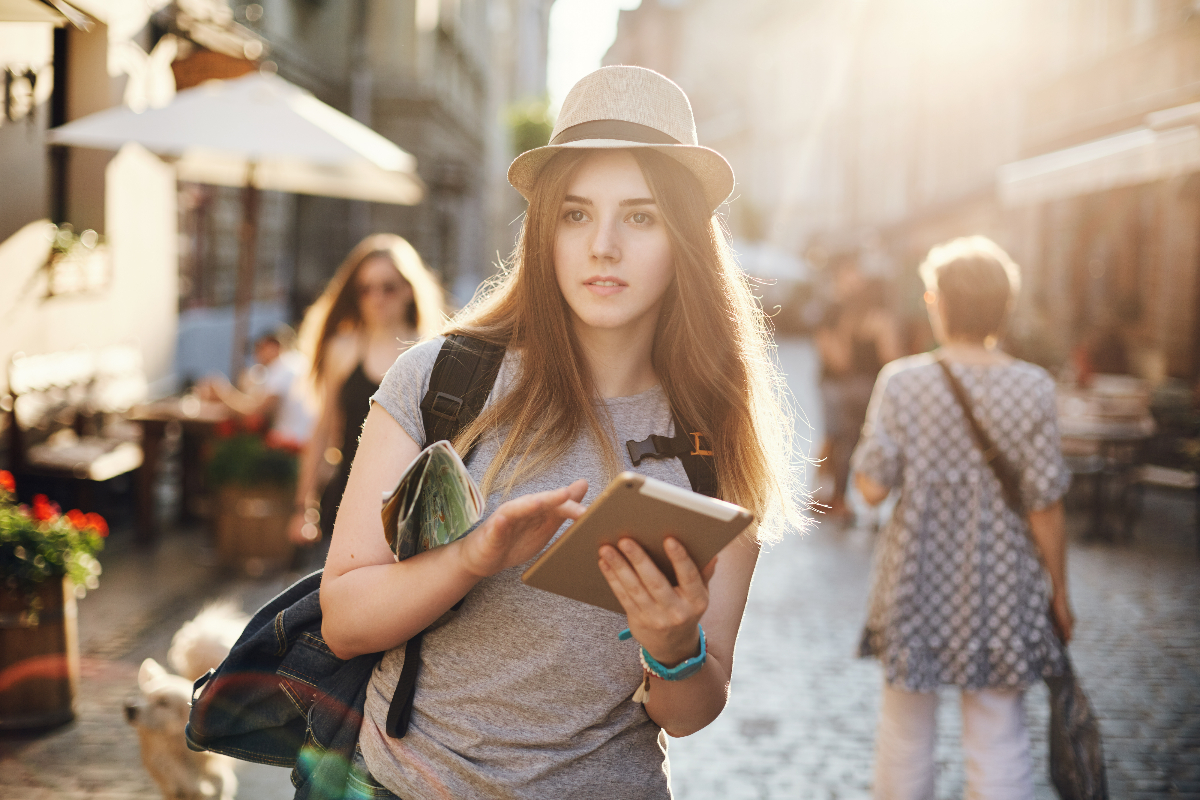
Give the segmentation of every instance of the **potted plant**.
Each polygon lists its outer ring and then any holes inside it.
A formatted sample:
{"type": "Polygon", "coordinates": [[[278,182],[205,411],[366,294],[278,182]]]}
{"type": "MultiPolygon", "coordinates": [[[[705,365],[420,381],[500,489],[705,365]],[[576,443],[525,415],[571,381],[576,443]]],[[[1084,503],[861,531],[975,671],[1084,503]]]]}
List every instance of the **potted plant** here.
{"type": "Polygon", "coordinates": [[[223,565],[240,567],[253,574],[261,574],[266,568],[284,566],[291,559],[293,547],[287,536],[287,524],[290,517],[298,464],[298,452],[295,447],[272,436],[259,433],[261,421],[251,418],[238,423],[222,423],[217,429],[217,439],[207,467],[208,483],[216,490],[217,502],[215,521],[218,558],[223,565]]]}
{"type": "Polygon", "coordinates": [[[109,531],[101,515],[72,510],[65,514],[43,494],[35,496],[31,507],[17,502],[14,476],[0,469],[0,730],[50,727],[70,721],[74,716],[74,702],[78,685],[79,667],[76,600],[98,585],[100,565],[95,557],[109,531]]]}

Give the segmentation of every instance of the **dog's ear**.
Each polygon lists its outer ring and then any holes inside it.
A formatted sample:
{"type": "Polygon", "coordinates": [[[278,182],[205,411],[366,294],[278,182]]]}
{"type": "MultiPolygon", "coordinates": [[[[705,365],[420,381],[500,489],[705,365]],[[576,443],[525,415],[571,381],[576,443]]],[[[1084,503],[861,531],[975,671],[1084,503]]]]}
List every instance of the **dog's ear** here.
{"type": "Polygon", "coordinates": [[[144,690],[147,684],[153,681],[164,677],[169,673],[152,658],[148,658],[143,661],[139,670],[138,681],[139,687],[144,690]]]}

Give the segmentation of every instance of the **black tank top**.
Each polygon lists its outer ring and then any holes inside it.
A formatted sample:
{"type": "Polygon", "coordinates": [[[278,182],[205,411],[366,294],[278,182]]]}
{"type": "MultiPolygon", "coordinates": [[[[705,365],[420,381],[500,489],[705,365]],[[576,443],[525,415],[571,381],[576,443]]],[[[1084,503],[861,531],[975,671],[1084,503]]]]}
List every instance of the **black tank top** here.
{"type": "Polygon", "coordinates": [[[347,474],[356,452],[363,424],[369,411],[370,398],[380,386],[365,375],[361,360],[354,370],[346,379],[339,394],[339,403],[344,421],[342,444],[342,458],[339,471],[347,474]]]}

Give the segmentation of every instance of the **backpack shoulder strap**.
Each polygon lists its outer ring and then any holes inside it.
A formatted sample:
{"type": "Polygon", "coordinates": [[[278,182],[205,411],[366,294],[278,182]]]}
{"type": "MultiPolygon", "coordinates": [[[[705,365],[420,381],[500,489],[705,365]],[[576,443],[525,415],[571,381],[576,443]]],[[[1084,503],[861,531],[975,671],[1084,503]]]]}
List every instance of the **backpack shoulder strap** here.
{"type": "Polygon", "coordinates": [[[708,436],[700,432],[690,432],[687,426],[681,423],[679,416],[674,416],[676,450],[694,491],[710,497],[717,497],[717,478],[712,447],[708,436]]]}
{"type": "MultiPolygon", "coordinates": [[[[429,387],[420,405],[425,434],[424,447],[439,440],[452,440],[461,430],[478,416],[493,388],[505,351],[504,347],[462,334],[454,334],[446,338],[438,354],[430,376],[429,387]]],[[[468,454],[459,454],[465,459],[468,454]]]]}
{"type": "MultiPolygon", "coordinates": [[[[447,336],[440,350],[430,376],[429,386],[420,406],[425,434],[424,447],[439,440],[451,440],[480,413],[494,386],[505,351],[505,347],[461,334],[447,336]]],[[[393,738],[402,738],[406,733],[411,717],[423,632],[412,636],[405,646],[405,658],[389,709],[385,727],[386,733],[393,738]]],[[[469,453],[461,453],[464,462],[469,453]]]]}

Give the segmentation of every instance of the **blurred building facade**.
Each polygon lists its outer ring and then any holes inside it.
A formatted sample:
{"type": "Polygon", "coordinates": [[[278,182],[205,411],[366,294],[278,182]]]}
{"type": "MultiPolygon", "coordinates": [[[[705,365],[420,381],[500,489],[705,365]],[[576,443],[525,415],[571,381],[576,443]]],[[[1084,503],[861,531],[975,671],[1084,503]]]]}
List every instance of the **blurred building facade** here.
{"type": "Polygon", "coordinates": [[[47,130],[115,105],[154,106],[168,103],[176,90],[268,68],[377,130],[415,156],[428,192],[420,206],[404,207],[266,192],[261,197],[252,334],[298,318],[357,240],[371,231],[392,231],[408,237],[461,303],[511,250],[524,202],[504,178],[515,147],[505,112],[515,104],[545,96],[549,0],[357,0],[341,3],[277,0],[249,4],[224,0],[13,0],[5,9],[24,3],[33,20],[0,19],[0,54],[6,103],[0,121],[0,263],[3,269],[0,357],[72,347],[91,339],[143,340],[147,369],[160,390],[227,366],[241,218],[240,190],[162,180],[122,194],[115,170],[170,168],[143,151],[118,158],[106,151],[47,146],[47,130]],[[98,232],[111,259],[113,282],[70,300],[45,298],[51,246],[43,232],[50,221],[98,232]],[[139,246],[120,245],[112,229],[114,193],[142,206],[139,246]],[[62,308],[69,317],[85,305],[100,319],[114,319],[104,335],[60,320],[62,308]],[[124,264],[137,249],[148,263],[124,264]]]}
{"type": "MultiPolygon", "coordinates": [[[[139,104],[173,89],[166,61],[156,72],[148,27],[152,8],[146,4],[89,0],[51,5],[32,0],[6,3],[0,21],[0,68],[4,69],[5,108],[0,117],[0,409],[7,411],[7,365],[15,353],[36,354],[81,349],[97,350],[113,345],[135,345],[153,392],[171,389],[178,300],[177,277],[176,187],[173,169],[138,146],[128,146],[118,153],[48,147],[48,129],[121,103],[139,104]],[[63,225],[56,240],[52,222],[63,225]]],[[[8,414],[0,414],[0,429],[11,421],[8,414]]]]}
{"type": "Polygon", "coordinates": [[[1147,376],[1195,377],[1200,370],[1200,140],[1196,139],[1200,96],[1200,8],[1186,0],[993,0],[967,4],[943,0],[815,0],[799,3],[782,0],[644,0],[639,9],[622,12],[618,35],[605,63],[635,63],[658,69],[679,82],[693,100],[701,142],[726,153],[739,178],[728,214],[735,235],[803,255],[817,266],[840,253],[856,256],[869,271],[897,277],[908,313],[921,315],[914,267],[931,245],[954,236],[980,232],[993,237],[1017,257],[1027,275],[1014,335],[1043,363],[1061,363],[1070,347],[1088,337],[1100,323],[1122,322],[1141,345],[1147,376]]]}
{"type": "MultiPolygon", "coordinates": [[[[454,303],[465,303],[512,247],[523,202],[504,177],[514,151],[504,112],[513,104],[545,95],[549,0],[356,0],[340,3],[315,3],[310,0],[263,0],[261,4],[237,5],[230,10],[234,24],[253,32],[265,44],[252,65],[269,69],[387,137],[416,157],[418,172],[429,190],[418,206],[398,206],[268,192],[262,197],[253,330],[265,330],[282,321],[297,321],[356,242],[372,232],[394,232],[406,237],[443,281],[454,303]]],[[[221,352],[227,349],[238,256],[239,195],[237,190],[193,184],[182,186],[181,316],[178,364],[182,376],[195,376],[221,366],[221,352]]],[[[189,72],[212,78],[213,63],[206,62],[189,72]]],[[[228,60],[216,66],[237,72],[228,60]]],[[[202,0],[223,7],[225,0],[202,0]]]]}
{"type": "Polygon", "coordinates": [[[380,132],[416,157],[419,173],[429,189],[425,202],[406,207],[297,196],[279,215],[289,218],[294,264],[274,267],[277,272],[294,272],[289,301],[294,315],[318,293],[343,257],[361,237],[376,231],[391,231],[407,237],[461,303],[469,299],[479,282],[491,274],[497,250],[507,254],[515,234],[499,222],[520,214],[515,190],[498,181],[512,156],[503,113],[511,103],[545,94],[549,0],[357,0],[341,3],[315,3],[308,0],[265,0],[259,5],[237,6],[235,16],[269,43],[269,58],[284,78],[313,92],[317,97],[380,132]]]}

